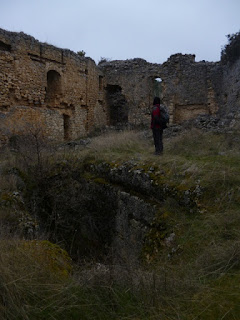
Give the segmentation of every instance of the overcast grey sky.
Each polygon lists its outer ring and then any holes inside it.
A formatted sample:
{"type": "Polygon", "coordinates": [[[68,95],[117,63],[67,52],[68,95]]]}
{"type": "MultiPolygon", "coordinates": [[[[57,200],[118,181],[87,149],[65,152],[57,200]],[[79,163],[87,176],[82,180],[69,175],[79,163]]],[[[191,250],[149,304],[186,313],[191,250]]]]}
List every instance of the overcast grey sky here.
{"type": "Polygon", "coordinates": [[[0,0],[0,27],[7,30],[18,32],[22,31],[31,35],[42,42],[47,42],[61,48],[66,48],[76,52],[82,50],[97,62],[103,57],[114,60],[142,58],[155,63],[162,63],[168,59],[171,54],[180,53],[196,54],[196,61],[204,60],[209,61],[219,61],[221,49],[227,42],[226,35],[240,31],[240,0],[0,0]]]}

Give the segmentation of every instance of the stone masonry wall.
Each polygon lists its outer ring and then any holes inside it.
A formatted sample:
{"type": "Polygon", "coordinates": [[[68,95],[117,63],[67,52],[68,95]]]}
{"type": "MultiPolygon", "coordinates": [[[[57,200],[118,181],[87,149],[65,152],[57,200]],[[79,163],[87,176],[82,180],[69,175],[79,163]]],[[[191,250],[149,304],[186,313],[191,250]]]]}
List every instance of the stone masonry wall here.
{"type": "Polygon", "coordinates": [[[152,102],[157,89],[163,102],[168,108],[170,115],[170,123],[178,123],[195,118],[199,115],[221,115],[226,114],[240,117],[240,83],[239,79],[240,69],[240,59],[236,60],[232,66],[221,61],[214,63],[203,61],[195,62],[195,55],[173,54],[164,64],[154,64],[138,58],[124,61],[105,61],[96,66],[95,62],[90,58],[83,57],[69,50],[57,48],[51,45],[39,42],[34,38],[23,33],[10,32],[0,29],[0,144],[6,142],[10,135],[20,133],[23,129],[27,131],[31,126],[40,127],[45,135],[50,138],[58,141],[73,139],[86,135],[97,128],[101,128],[107,125],[129,124],[133,126],[143,125],[149,127],[152,102]],[[156,79],[162,81],[156,83],[156,79]]]}
{"type": "Polygon", "coordinates": [[[67,137],[73,139],[86,134],[92,130],[97,126],[105,125],[107,116],[105,110],[102,89],[99,88],[99,79],[101,73],[96,66],[94,61],[89,58],[82,57],[68,50],[59,49],[50,45],[41,43],[30,36],[20,33],[13,33],[0,29],[0,113],[2,137],[6,131],[16,131],[17,124],[21,118],[26,118],[26,122],[34,120],[35,124],[40,123],[45,133],[51,138],[58,140],[62,140],[67,137]],[[95,119],[96,109],[102,114],[101,118],[95,119]]]}
{"type": "Polygon", "coordinates": [[[129,110],[128,119],[131,124],[142,124],[146,125],[149,120],[149,116],[154,96],[154,82],[157,77],[162,80],[161,85],[162,89],[161,96],[163,102],[168,107],[170,114],[170,123],[177,123],[194,118],[200,114],[213,114],[217,112],[219,107],[218,91],[221,83],[221,67],[216,63],[208,63],[204,61],[196,63],[194,55],[187,55],[177,54],[172,56],[163,65],[149,63],[142,59],[137,59],[122,61],[113,61],[101,63],[100,67],[103,71],[106,77],[106,82],[112,86],[117,85],[121,87],[122,93],[128,103],[129,110]]]}
{"type": "Polygon", "coordinates": [[[226,115],[231,118],[235,118],[240,119],[240,59],[230,66],[224,66],[223,78],[222,99],[222,106],[221,113],[222,115],[226,115]]]}

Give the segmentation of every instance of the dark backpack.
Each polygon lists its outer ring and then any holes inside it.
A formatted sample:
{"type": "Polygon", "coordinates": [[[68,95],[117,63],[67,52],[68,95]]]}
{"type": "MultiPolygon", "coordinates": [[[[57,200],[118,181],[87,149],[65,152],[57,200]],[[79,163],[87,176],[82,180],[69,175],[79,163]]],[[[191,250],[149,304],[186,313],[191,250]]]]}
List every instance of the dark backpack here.
{"type": "Polygon", "coordinates": [[[164,105],[160,105],[160,125],[162,129],[168,128],[167,127],[168,122],[169,124],[169,115],[167,109],[164,105]]]}

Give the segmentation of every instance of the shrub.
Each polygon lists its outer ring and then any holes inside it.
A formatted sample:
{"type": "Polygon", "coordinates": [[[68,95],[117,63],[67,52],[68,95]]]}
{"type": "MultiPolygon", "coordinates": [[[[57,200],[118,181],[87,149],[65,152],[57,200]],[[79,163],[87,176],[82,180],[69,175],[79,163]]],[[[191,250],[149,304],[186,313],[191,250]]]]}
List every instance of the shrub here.
{"type": "Polygon", "coordinates": [[[81,57],[85,57],[86,53],[84,50],[80,50],[82,51],[78,51],[77,54],[81,57]]]}
{"type": "Polygon", "coordinates": [[[228,63],[233,64],[240,56],[240,30],[238,33],[232,34],[227,35],[228,40],[228,44],[225,45],[221,53],[221,59],[222,63],[226,64],[228,63]]]}
{"type": "Polygon", "coordinates": [[[106,63],[104,62],[109,62],[112,60],[109,58],[101,57],[98,63],[99,64],[106,63]]]}

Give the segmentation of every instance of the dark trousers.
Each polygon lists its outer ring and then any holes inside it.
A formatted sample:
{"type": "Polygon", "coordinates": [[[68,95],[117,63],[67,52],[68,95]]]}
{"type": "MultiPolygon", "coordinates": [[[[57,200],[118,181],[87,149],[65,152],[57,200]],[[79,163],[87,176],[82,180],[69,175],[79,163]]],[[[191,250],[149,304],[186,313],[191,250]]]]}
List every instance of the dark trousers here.
{"type": "Polygon", "coordinates": [[[158,128],[154,128],[152,129],[154,142],[155,148],[155,153],[159,154],[163,152],[163,145],[162,138],[163,130],[158,128]]]}

